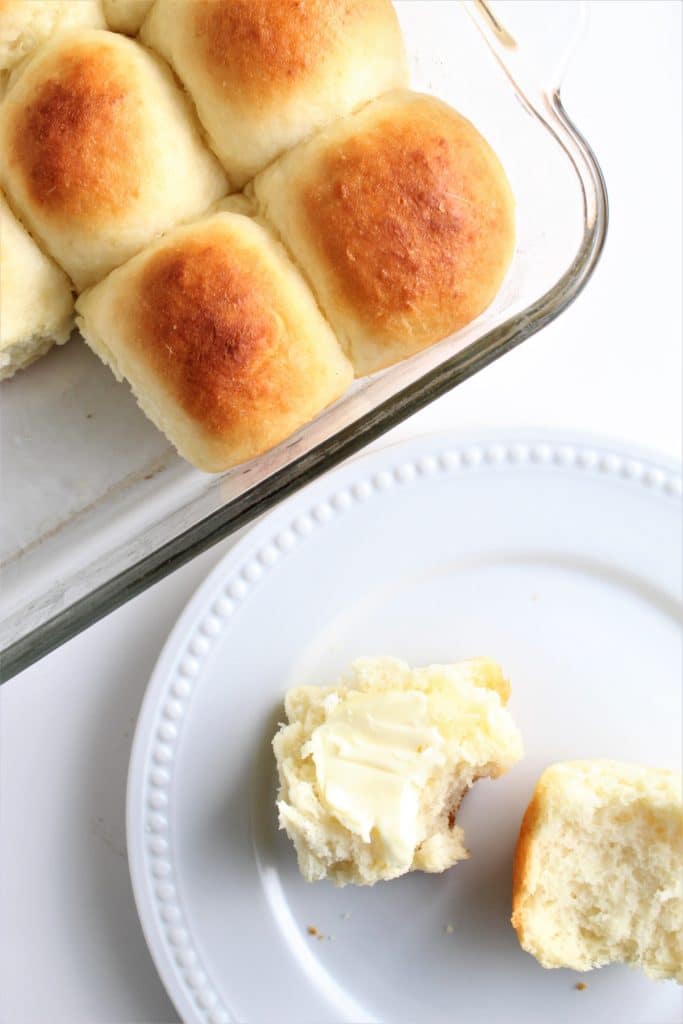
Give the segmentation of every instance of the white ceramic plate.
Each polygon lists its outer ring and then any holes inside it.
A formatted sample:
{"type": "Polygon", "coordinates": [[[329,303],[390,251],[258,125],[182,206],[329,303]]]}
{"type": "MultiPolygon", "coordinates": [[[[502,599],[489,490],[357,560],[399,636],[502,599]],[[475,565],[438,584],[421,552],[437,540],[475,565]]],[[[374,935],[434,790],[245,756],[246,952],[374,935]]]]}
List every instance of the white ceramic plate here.
{"type": "Polygon", "coordinates": [[[661,1024],[680,1020],[680,990],[672,983],[655,983],[620,965],[586,975],[542,970],[518,945],[509,923],[511,858],[519,822],[538,774],[551,760],[604,756],[679,768],[681,757],[681,481],[676,468],[593,443],[562,443],[554,437],[461,440],[442,435],[391,447],[357,460],[318,482],[270,514],[231,551],[194,596],[171,635],[152,677],[137,730],[129,778],[128,843],[133,885],[145,935],[167,990],[185,1022],[447,1022],[527,1024],[570,1021],[612,1024],[661,1024]],[[421,664],[488,654],[500,660],[513,683],[511,709],[526,739],[526,759],[499,782],[479,782],[460,811],[472,858],[440,876],[414,875],[367,889],[303,883],[286,835],[278,833],[274,808],[275,778],[270,742],[288,686],[333,681],[355,656],[387,653],[421,664]]]}

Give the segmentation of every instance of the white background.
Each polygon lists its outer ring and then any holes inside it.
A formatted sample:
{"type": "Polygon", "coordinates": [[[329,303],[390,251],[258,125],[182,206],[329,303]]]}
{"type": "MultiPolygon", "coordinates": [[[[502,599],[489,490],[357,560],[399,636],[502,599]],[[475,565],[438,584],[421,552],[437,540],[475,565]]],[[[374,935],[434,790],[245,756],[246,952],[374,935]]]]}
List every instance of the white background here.
{"type": "MultiPolygon", "coordinates": [[[[0,1024],[145,1024],[178,1020],[155,973],[138,924],[126,865],[124,819],[125,779],[134,724],[149,674],[165,637],[188,597],[226,548],[223,543],[9,682],[0,693],[0,1024]]],[[[603,0],[592,4],[590,31],[563,89],[565,105],[596,150],[608,182],[612,221],[605,255],[588,289],[559,321],[397,429],[394,439],[442,428],[549,426],[604,434],[681,457],[681,55],[682,5],[676,0],[603,0]]]]}

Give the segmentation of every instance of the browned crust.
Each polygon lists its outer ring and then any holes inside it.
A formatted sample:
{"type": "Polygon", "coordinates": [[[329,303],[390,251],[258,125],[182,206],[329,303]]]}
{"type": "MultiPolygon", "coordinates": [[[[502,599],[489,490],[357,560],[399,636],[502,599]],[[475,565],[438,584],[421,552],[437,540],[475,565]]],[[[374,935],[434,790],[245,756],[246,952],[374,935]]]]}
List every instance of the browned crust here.
{"type": "Polygon", "coordinates": [[[190,23],[215,84],[235,103],[282,102],[287,94],[320,73],[326,61],[344,41],[354,26],[374,16],[396,19],[389,0],[214,0],[210,3],[200,0],[194,6],[190,23]]]}
{"type": "Polygon", "coordinates": [[[110,44],[89,40],[61,46],[57,60],[48,58],[43,79],[35,85],[26,104],[14,111],[9,135],[8,160],[15,174],[20,174],[33,206],[54,219],[111,217],[130,204],[137,191],[144,158],[139,117],[139,99],[134,98],[126,73],[131,70],[110,44]]]}
{"type": "Polygon", "coordinates": [[[511,922],[516,931],[520,943],[524,948],[525,904],[528,891],[527,873],[529,869],[532,849],[542,812],[543,796],[543,782],[539,780],[522,820],[514,854],[512,885],[512,911],[511,922]]]}
{"type": "Polygon", "coordinates": [[[443,105],[422,96],[378,118],[371,126],[325,151],[302,198],[309,237],[332,272],[340,299],[377,335],[405,338],[419,348],[468,323],[487,306],[500,286],[514,247],[514,216],[512,196],[497,158],[470,122],[443,105]]]}
{"type": "Polygon", "coordinates": [[[242,261],[223,240],[186,240],[174,247],[161,250],[150,259],[136,285],[134,332],[138,351],[182,407],[208,433],[218,437],[241,427],[262,407],[271,415],[286,407],[291,396],[277,386],[285,382],[283,371],[285,356],[275,301],[266,282],[249,268],[249,253],[242,261]]]}

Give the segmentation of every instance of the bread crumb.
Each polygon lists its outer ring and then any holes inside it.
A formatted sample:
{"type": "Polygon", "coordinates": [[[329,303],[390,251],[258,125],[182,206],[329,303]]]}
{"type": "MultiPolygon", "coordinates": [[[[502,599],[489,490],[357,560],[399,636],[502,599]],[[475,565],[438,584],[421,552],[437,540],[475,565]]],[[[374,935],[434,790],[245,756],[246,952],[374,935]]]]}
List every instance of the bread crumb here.
{"type": "Polygon", "coordinates": [[[454,932],[454,928],[452,924],[448,924],[445,929],[445,930],[447,934],[451,934],[454,932]]]}
{"type": "Polygon", "coordinates": [[[578,991],[583,991],[587,989],[587,984],[583,982],[577,982],[574,987],[578,991]]]}
{"type": "Polygon", "coordinates": [[[347,920],[351,918],[351,912],[345,912],[340,915],[342,919],[347,920]]]}
{"type": "Polygon", "coordinates": [[[318,935],[318,931],[316,927],[311,925],[309,925],[307,929],[309,935],[314,936],[318,935]]]}
{"type": "Polygon", "coordinates": [[[325,938],[324,934],[318,933],[316,937],[317,937],[318,941],[323,941],[325,938]]]}

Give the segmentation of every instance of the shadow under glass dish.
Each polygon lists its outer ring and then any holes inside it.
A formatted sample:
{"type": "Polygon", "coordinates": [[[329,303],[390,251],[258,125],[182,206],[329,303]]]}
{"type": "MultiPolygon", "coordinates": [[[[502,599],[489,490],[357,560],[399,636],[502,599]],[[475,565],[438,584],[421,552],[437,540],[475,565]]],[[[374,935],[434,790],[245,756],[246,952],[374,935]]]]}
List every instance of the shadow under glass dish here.
{"type": "Polygon", "coordinates": [[[590,278],[600,255],[607,227],[607,197],[600,169],[591,150],[563,109],[559,90],[562,74],[582,27],[584,8],[581,3],[544,1],[485,4],[479,0],[401,0],[396,4],[410,58],[413,89],[440,96],[473,122],[500,155],[517,201],[517,244],[512,267],[494,304],[473,323],[424,352],[374,376],[358,381],[337,403],[275,450],[217,477],[204,475],[183,462],[137,407],[133,397],[76,338],[3,387],[0,408],[0,473],[3,495],[0,517],[0,680],[8,678],[217,541],[224,538],[309,481],[346,458],[543,327],[567,307],[590,278]]]}

